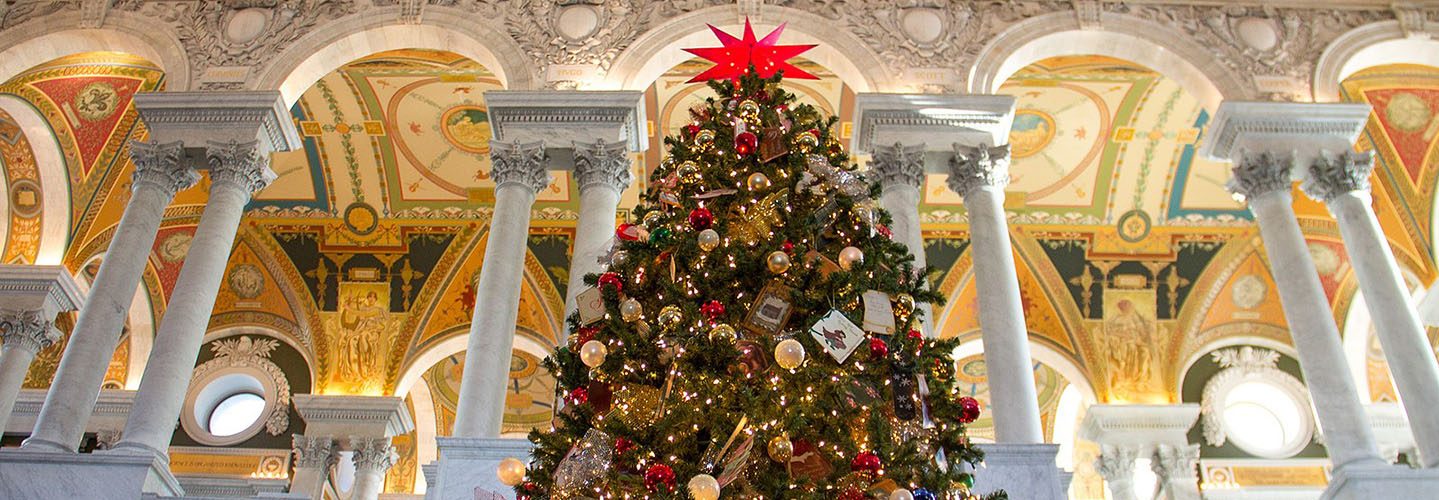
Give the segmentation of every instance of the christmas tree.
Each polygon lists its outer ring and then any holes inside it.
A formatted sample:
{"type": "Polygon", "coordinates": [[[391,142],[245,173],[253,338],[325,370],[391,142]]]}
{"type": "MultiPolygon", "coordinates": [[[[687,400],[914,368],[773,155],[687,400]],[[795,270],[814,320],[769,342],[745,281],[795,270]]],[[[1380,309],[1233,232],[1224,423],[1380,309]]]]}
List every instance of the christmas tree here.
{"type": "Polygon", "coordinates": [[[604,273],[587,277],[579,311],[567,319],[574,335],[544,363],[556,377],[563,405],[553,430],[530,434],[536,446],[529,469],[514,460],[500,468],[520,498],[834,498],[968,498],[974,477],[968,472],[983,456],[965,436],[965,426],[980,414],[974,399],[956,396],[951,355],[957,341],[924,338],[919,331],[915,302],[942,303],[904,245],[890,240],[888,214],[876,207],[877,185],[866,181],[840,146],[834,117],[826,117],[779,87],[783,74],[809,76],[784,61],[809,47],[776,45],[780,29],[757,41],[747,23],[743,40],[714,29],[725,47],[690,51],[719,64],[702,75],[718,96],[693,110],[679,137],[666,137],[669,154],[653,173],[650,190],[634,213],[637,223],[621,224],[604,273]]]}

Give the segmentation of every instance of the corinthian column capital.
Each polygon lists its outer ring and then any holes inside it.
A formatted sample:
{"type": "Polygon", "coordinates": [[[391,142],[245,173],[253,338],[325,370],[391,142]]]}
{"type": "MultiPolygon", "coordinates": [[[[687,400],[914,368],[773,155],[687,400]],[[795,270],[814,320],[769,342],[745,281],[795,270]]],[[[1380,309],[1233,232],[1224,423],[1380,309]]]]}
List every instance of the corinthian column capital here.
{"type": "Polygon", "coordinates": [[[533,192],[537,192],[550,184],[552,179],[543,166],[546,155],[543,142],[537,142],[525,144],[518,143],[491,142],[492,177],[498,188],[508,185],[516,185],[524,187],[533,192]]]}
{"type": "Polygon", "coordinates": [[[177,192],[195,185],[200,178],[200,174],[182,163],[184,145],[179,141],[166,143],[131,141],[130,148],[130,155],[134,168],[132,179],[132,189],[141,185],[151,185],[173,196],[177,192]]]}
{"type": "Polygon", "coordinates": [[[1162,479],[1188,479],[1196,476],[1196,469],[1199,457],[1199,445],[1195,444],[1183,445],[1157,444],[1151,465],[1152,472],[1162,479]]]}
{"type": "Polygon", "coordinates": [[[294,463],[297,468],[308,468],[327,469],[338,461],[338,452],[336,440],[328,436],[308,436],[296,434],[292,436],[292,450],[294,457],[294,463]]]}
{"type": "Polygon", "coordinates": [[[924,143],[908,146],[898,143],[888,146],[882,145],[874,145],[870,166],[870,170],[878,179],[883,187],[896,186],[909,186],[917,189],[921,187],[924,179],[924,171],[923,167],[925,148],[924,143]]]}
{"type": "Polygon", "coordinates": [[[3,345],[8,348],[18,347],[32,353],[37,353],[41,350],[52,345],[60,339],[60,332],[53,327],[53,322],[45,316],[44,312],[36,310],[0,310],[0,338],[3,338],[3,345]]]}
{"type": "Polygon", "coordinates": [[[1274,191],[1288,192],[1292,186],[1291,173],[1293,162],[1292,155],[1264,151],[1257,153],[1243,153],[1232,170],[1232,176],[1226,187],[1238,201],[1244,202],[1274,191]]]}
{"type": "Polygon", "coordinates": [[[224,185],[233,187],[246,194],[250,194],[260,190],[267,186],[276,178],[276,174],[269,168],[269,155],[262,151],[258,141],[239,142],[235,141],[223,142],[207,141],[206,156],[210,166],[210,174],[212,185],[224,185]]]}
{"type": "Polygon", "coordinates": [[[624,141],[608,143],[601,140],[593,143],[574,142],[574,168],[579,188],[582,193],[593,186],[609,187],[621,193],[630,186],[633,179],[630,169],[631,159],[624,141]]]}
{"type": "Polygon", "coordinates": [[[351,445],[353,452],[353,459],[357,472],[362,473],[371,472],[384,473],[394,464],[398,457],[389,437],[375,437],[371,438],[356,436],[351,436],[351,445]]]}
{"type": "Polygon", "coordinates": [[[1010,150],[1010,145],[991,146],[980,144],[976,146],[967,146],[954,143],[955,156],[951,159],[948,186],[961,196],[965,196],[975,189],[986,187],[1004,188],[1010,180],[1008,171],[1010,150]]]}
{"type": "Polygon", "coordinates": [[[1355,191],[1368,191],[1370,187],[1369,177],[1374,167],[1372,151],[1359,153],[1348,151],[1336,154],[1324,150],[1308,167],[1301,189],[1309,196],[1322,202],[1327,202],[1344,194],[1355,191]]]}

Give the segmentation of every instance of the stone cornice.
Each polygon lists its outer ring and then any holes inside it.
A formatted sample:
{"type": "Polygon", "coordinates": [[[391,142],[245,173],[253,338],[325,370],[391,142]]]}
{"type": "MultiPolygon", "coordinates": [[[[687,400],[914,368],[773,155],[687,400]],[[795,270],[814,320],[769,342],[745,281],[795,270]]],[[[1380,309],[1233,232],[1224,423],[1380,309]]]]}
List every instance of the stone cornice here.
{"type": "MultiPolygon", "coordinates": [[[[855,127],[851,147],[856,152],[872,152],[875,145],[906,144],[932,144],[928,151],[948,154],[947,145],[954,143],[967,145],[1007,143],[1016,102],[1014,97],[1001,95],[948,95],[912,94],[861,93],[855,97],[855,127]]],[[[944,157],[937,161],[926,161],[931,169],[942,169],[944,157]]]]}
{"type": "Polygon", "coordinates": [[[1295,153],[1301,162],[1306,162],[1323,150],[1340,151],[1349,149],[1367,124],[1371,107],[1366,104],[1313,104],[1227,101],[1222,103],[1202,142],[1199,153],[1215,161],[1237,161],[1243,152],[1258,152],[1295,153]]]}
{"type": "Polygon", "coordinates": [[[6,310],[27,311],[38,311],[48,321],[53,319],[57,313],[79,309],[83,299],[80,292],[69,272],[63,266],[41,265],[17,265],[5,264],[0,266],[0,298],[6,310]]]}
{"type": "Polygon", "coordinates": [[[1180,445],[1187,444],[1187,433],[1197,420],[1200,412],[1199,406],[1194,404],[1162,405],[1126,405],[1109,404],[1090,406],[1081,425],[1079,436],[1083,439],[1103,444],[1149,446],[1162,443],[1180,445]]]}
{"type": "Polygon", "coordinates": [[[189,147],[202,147],[207,141],[244,143],[256,140],[262,153],[296,150],[302,145],[288,109],[277,91],[235,92],[207,91],[203,92],[151,92],[135,94],[134,101],[139,115],[151,133],[151,137],[163,142],[182,141],[189,147]]]}
{"type": "Polygon", "coordinates": [[[355,435],[378,436],[389,436],[405,434],[415,427],[402,399],[396,397],[296,394],[293,399],[295,408],[305,422],[307,434],[341,436],[355,435]]]}
{"type": "Polygon", "coordinates": [[[624,141],[629,151],[644,151],[648,146],[643,93],[638,91],[517,91],[497,90],[484,93],[489,119],[496,142],[543,142],[552,147],[580,142],[584,143],[624,141]]]}

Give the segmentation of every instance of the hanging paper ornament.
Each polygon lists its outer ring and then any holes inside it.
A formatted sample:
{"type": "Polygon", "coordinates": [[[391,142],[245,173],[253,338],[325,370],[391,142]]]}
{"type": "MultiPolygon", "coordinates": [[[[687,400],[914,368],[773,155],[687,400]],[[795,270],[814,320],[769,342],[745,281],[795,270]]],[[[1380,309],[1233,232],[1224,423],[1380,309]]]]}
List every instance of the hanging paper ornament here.
{"type": "Polygon", "coordinates": [[[713,213],[708,209],[704,207],[698,207],[690,212],[688,219],[692,228],[696,230],[705,230],[712,226],[714,219],[713,213]]]}
{"type": "Polygon", "coordinates": [[[526,464],[517,458],[509,457],[501,461],[497,469],[497,475],[502,484],[513,487],[523,481],[526,470],[526,464]]]}
{"type": "Polygon", "coordinates": [[[981,411],[979,402],[974,397],[964,396],[959,399],[959,404],[961,409],[961,413],[959,417],[959,421],[964,424],[968,424],[974,422],[980,415],[981,411]]]}
{"type": "Polygon", "coordinates": [[[713,229],[706,229],[697,234],[697,243],[701,250],[708,252],[717,247],[720,243],[720,237],[717,231],[713,229]]]}
{"type": "Polygon", "coordinates": [[[777,344],[775,348],[775,358],[776,362],[781,368],[788,369],[793,369],[799,366],[804,361],[805,355],[805,351],[801,343],[794,339],[786,339],[777,344]]]}
{"type": "Polygon", "coordinates": [[[691,496],[696,500],[716,500],[720,497],[721,487],[715,477],[708,474],[700,474],[693,477],[687,484],[691,496]]]}
{"type": "Polygon", "coordinates": [[[720,302],[716,300],[711,300],[703,305],[700,310],[702,315],[703,315],[710,321],[714,321],[724,314],[725,310],[725,306],[720,302]]]}
{"type": "Polygon", "coordinates": [[[642,313],[642,306],[640,302],[632,297],[625,300],[620,307],[621,318],[625,321],[629,322],[639,319],[642,313]]]}
{"type": "Polygon", "coordinates": [[[736,134],[734,141],[734,148],[736,153],[741,156],[746,156],[754,152],[758,144],[758,137],[752,132],[745,131],[736,134]]]}
{"type": "Polygon", "coordinates": [[[701,181],[701,170],[699,164],[692,160],[688,160],[680,164],[676,171],[680,181],[687,184],[695,184],[701,181]]]}
{"type": "Polygon", "coordinates": [[[781,274],[787,271],[791,265],[791,261],[789,255],[782,251],[774,251],[768,255],[766,262],[769,271],[774,274],[781,274]]]}
{"type": "Polygon", "coordinates": [[[609,288],[618,293],[623,290],[623,281],[616,272],[606,272],[599,275],[597,282],[601,289],[609,288]]]}
{"type": "Polygon", "coordinates": [[[819,79],[813,75],[791,64],[786,60],[810,49],[816,45],[776,45],[785,25],[781,25],[761,39],[757,39],[747,18],[742,38],[731,35],[713,26],[709,26],[721,43],[722,47],[683,49],[685,51],[715,63],[713,67],[697,75],[685,83],[695,83],[718,79],[731,79],[737,81],[748,71],[749,66],[753,65],[758,76],[766,79],[783,70],[785,79],[819,79]]]}
{"type": "Polygon", "coordinates": [[[787,463],[793,456],[794,446],[787,436],[782,434],[771,439],[767,445],[767,451],[770,458],[776,462],[787,463]]]}
{"type": "Polygon", "coordinates": [[[784,140],[784,133],[782,128],[771,126],[762,129],[759,147],[759,158],[762,163],[767,163],[788,153],[789,149],[784,140]]]}
{"type": "Polygon", "coordinates": [[[580,352],[581,361],[587,366],[591,368],[595,368],[602,365],[607,355],[607,348],[604,343],[595,340],[591,340],[582,345],[580,352]]]}
{"type": "Polygon", "coordinates": [[[871,338],[869,341],[869,346],[871,357],[871,359],[882,359],[886,357],[889,351],[888,345],[883,339],[877,338],[871,338]]]}
{"type": "Polygon", "coordinates": [[[751,191],[758,191],[768,189],[772,184],[769,178],[763,172],[754,172],[747,178],[746,183],[747,188],[751,191]]]}
{"type": "Polygon", "coordinates": [[[644,474],[644,486],[652,493],[657,493],[661,491],[673,491],[675,484],[675,477],[673,471],[668,465],[660,464],[652,464],[646,470],[644,474]]]}
{"type": "Polygon", "coordinates": [[[858,454],[852,459],[851,468],[853,471],[877,474],[882,467],[880,458],[873,452],[866,451],[858,454]]]}
{"type": "Polygon", "coordinates": [[[852,269],[855,265],[863,263],[864,257],[863,251],[856,247],[852,246],[847,246],[838,254],[838,263],[842,269],[848,271],[852,269]]]}

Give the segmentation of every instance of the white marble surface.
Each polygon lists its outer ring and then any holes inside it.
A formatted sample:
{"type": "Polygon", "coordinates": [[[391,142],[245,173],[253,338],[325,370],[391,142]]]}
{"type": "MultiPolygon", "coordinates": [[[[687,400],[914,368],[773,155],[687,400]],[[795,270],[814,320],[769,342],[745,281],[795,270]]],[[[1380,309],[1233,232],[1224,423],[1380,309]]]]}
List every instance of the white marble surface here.
{"type": "Polygon", "coordinates": [[[527,461],[532,447],[531,443],[523,439],[483,438],[460,438],[438,437],[437,442],[440,454],[434,481],[426,492],[427,500],[474,500],[477,487],[513,500],[515,496],[513,489],[499,482],[496,472],[500,460],[512,457],[527,461]]]}
{"type": "Polygon", "coordinates": [[[1335,471],[1329,486],[1319,499],[1324,500],[1416,499],[1435,498],[1439,493],[1439,469],[1413,469],[1403,466],[1380,466],[1376,467],[1352,466],[1335,471]]]}
{"type": "Polygon", "coordinates": [[[1054,444],[986,444],[979,445],[986,455],[983,465],[975,471],[976,480],[974,491],[981,495],[1001,489],[1005,491],[1012,500],[1050,500],[1067,498],[1067,491],[1072,474],[1061,469],[1056,464],[1055,460],[1059,447],[1054,444]]]}
{"type": "Polygon", "coordinates": [[[140,499],[143,491],[172,496],[183,495],[183,490],[164,464],[154,457],[146,455],[108,454],[86,454],[8,449],[0,453],[0,498],[11,500],[96,499],[140,499]]]}

